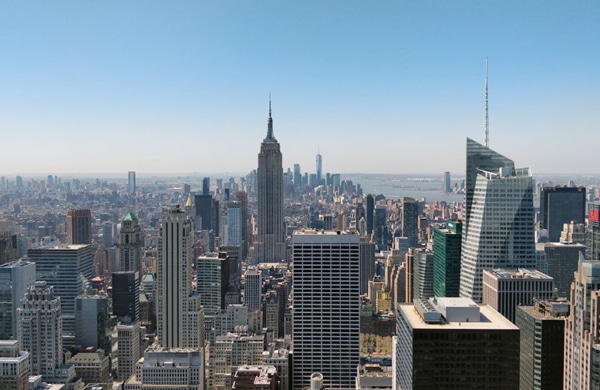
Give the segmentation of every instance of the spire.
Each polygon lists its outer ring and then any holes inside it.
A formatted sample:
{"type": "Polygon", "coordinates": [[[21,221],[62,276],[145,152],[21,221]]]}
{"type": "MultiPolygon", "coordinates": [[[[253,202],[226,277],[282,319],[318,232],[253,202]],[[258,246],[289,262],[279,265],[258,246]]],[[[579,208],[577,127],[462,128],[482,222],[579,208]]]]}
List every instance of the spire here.
{"type": "Polygon", "coordinates": [[[269,108],[268,125],[268,129],[267,136],[264,140],[264,142],[274,142],[276,143],[277,141],[274,136],[273,131],[273,123],[271,105],[271,92],[269,92],[269,108]]]}
{"type": "Polygon", "coordinates": [[[486,56],[486,64],[485,85],[485,91],[484,95],[485,103],[485,145],[488,149],[489,147],[489,121],[488,100],[488,59],[486,56]]]}

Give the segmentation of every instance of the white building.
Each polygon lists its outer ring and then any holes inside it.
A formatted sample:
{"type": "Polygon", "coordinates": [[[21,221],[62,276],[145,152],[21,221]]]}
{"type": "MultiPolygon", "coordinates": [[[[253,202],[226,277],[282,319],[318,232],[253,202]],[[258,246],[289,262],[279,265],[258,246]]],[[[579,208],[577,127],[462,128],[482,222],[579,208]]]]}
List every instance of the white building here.
{"type": "Polygon", "coordinates": [[[263,365],[264,336],[252,336],[235,333],[231,333],[225,336],[217,336],[215,345],[211,347],[211,363],[210,365],[212,378],[209,378],[209,388],[220,390],[231,389],[233,375],[239,366],[246,365],[263,365]]]}
{"type": "Polygon", "coordinates": [[[204,338],[203,314],[200,302],[200,297],[195,292],[192,285],[193,273],[193,245],[194,239],[192,222],[187,217],[184,211],[177,206],[163,210],[163,217],[158,241],[157,280],[157,330],[158,344],[166,348],[203,348],[204,338]]]}
{"type": "Polygon", "coordinates": [[[346,233],[331,231],[300,230],[293,234],[293,333],[294,371],[292,389],[301,389],[309,384],[309,379],[312,373],[319,372],[323,374],[326,388],[355,388],[356,367],[359,363],[360,303],[360,283],[359,278],[360,256],[360,236],[355,233],[346,233]]]}
{"type": "Polygon", "coordinates": [[[29,352],[19,350],[19,340],[2,340],[0,343],[0,389],[21,390],[28,390],[29,364],[29,352]]]}
{"type": "Polygon", "coordinates": [[[118,349],[118,376],[119,380],[124,381],[134,374],[135,365],[141,356],[140,324],[138,321],[130,324],[117,325],[118,349]]]}
{"type": "Polygon", "coordinates": [[[534,269],[536,265],[536,255],[534,237],[533,183],[530,168],[515,169],[513,161],[470,139],[467,139],[467,166],[464,223],[462,235],[460,295],[478,302],[482,302],[482,273],[484,269],[501,268],[525,268],[534,269]]]}

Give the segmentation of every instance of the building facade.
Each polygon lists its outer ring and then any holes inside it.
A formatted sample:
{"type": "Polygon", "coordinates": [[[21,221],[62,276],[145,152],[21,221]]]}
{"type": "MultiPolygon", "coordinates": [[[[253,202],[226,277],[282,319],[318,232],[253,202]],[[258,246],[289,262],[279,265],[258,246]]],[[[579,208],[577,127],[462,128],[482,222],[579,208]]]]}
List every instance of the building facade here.
{"type": "Polygon", "coordinates": [[[141,229],[138,218],[131,212],[125,216],[121,222],[120,238],[119,243],[120,265],[120,270],[123,271],[142,272],[142,253],[143,239],[141,229]]]}
{"type": "Polygon", "coordinates": [[[91,224],[92,220],[91,211],[88,209],[68,209],[66,219],[67,239],[66,243],[69,245],[92,244],[92,231],[91,224]]]}
{"type": "Polygon", "coordinates": [[[28,288],[34,286],[36,279],[36,270],[35,263],[28,261],[15,261],[10,263],[0,264],[0,340],[4,340],[15,339],[17,335],[17,310],[20,306],[20,302],[28,288]]]}
{"type": "Polygon", "coordinates": [[[572,222],[581,223],[585,223],[586,187],[556,187],[542,187],[540,193],[540,228],[548,230],[548,237],[550,242],[559,242],[564,223],[572,222]]]}
{"type": "Polygon", "coordinates": [[[460,289],[461,241],[462,243],[462,222],[447,220],[445,229],[434,229],[433,239],[434,269],[433,292],[435,296],[444,297],[458,297],[460,289]]]}

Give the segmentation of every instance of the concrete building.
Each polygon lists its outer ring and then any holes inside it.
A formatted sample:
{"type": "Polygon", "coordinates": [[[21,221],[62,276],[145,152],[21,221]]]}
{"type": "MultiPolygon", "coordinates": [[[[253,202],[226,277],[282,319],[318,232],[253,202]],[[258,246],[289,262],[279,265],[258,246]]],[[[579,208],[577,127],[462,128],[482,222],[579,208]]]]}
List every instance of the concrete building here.
{"type": "Polygon", "coordinates": [[[543,300],[554,298],[554,283],[553,278],[536,270],[519,269],[515,270],[495,269],[493,270],[483,270],[483,303],[489,305],[503,315],[512,322],[515,323],[515,310],[517,306],[522,305],[530,306],[533,305],[534,299],[543,300]]]}
{"type": "Polygon", "coordinates": [[[230,276],[230,262],[226,252],[218,253],[210,252],[196,259],[196,270],[197,282],[196,291],[200,297],[204,310],[205,315],[215,315],[225,308],[225,296],[229,286],[230,276]]]}
{"type": "Polygon", "coordinates": [[[91,211],[88,209],[69,209],[67,212],[66,223],[67,237],[66,241],[67,245],[88,245],[92,243],[92,229],[91,224],[92,220],[91,211]]]}
{"type": "Polygon", "coordinates": [[[17,335],[17,310],[24,295],[27,289],[35,284],[36,278],[36,270],[35,263],[28,261],[16,261],[7,263],[0,264],[0,340],[4,340],[15,339],[17,335]]]}
{"type": "Polygon", "coordinates": [[[267,351],[263,352],[263,364],[268,365],[275,367],[277,371],[277,375],[279,383],[279,389],[284,390],[290,390],[290,372],[289,351],[286,349],[271,348],[267,351]]]}
{"type": "Polygon", "coordinates": [[[138,218],[131,212],[125,216],[121,222],[121,226],[119,244],[120,271],[142,272],[142,254],[143,238],[140,224],[138,218]]]}
{"type": "Polygon", "coordinates": [[[360,306],[359,281],[360,247],[360,235],[331,231],[321,231],[301,230],[293,233],[293,329],[294,361],[293,389],[301,389],[307,385],[311,374],[315,372],[323,373],[326,387],[339,388],[355,388],[354,377],[359,360],[360,306]]]}
{"type": "Polygon", "coordinates": [[[585,245],[585,234],[586,232],[584,223],[576,223],[572,221],[570,223],[566,223],[563,225],[563,229],[561,233],[559,242],[564,243],[582,244],[585,245]]]}
{"type": "Polygon", "coordinates": [[[571,286],[570,315],[565,320],[564,373],[563,389],[591,389],[600,388],[600,329],[598,318],[600,311],[600,261],[580,261],[571,286]]]}
{"type": "Polygon", "coordinates": [[[534,220],[532,175],[529,168],[515,169],[513,161],[468,138],[467,143],[467,158],[465,207],[461,254],[461,270],[460,295],[481,302],[482,298],[482,274],[484,269],[503,268],[525,268],[534,269],[536,265],[536,257],[534,237],[534,220]]]}
{"type": "Polygon", "coordinates": [[[569,315],[569,302],[565,301],[536,301],[533,306],[517,306],[516,311],[516,317],[515,324],[520,328],[520,389],[525,390],[541,389],[554,390],[563,390],[564,331],[565,317],[569,315]]]}
{"type": "Polygon", "coordinates": [[[540,229],[546,229],[548,232],[548,240],[551,242],[559,242],[564,223],[565,225],[572,221],[576,223],[585,223],[586,187],[565,187],[557,186],[555,187],[542,187],[540,193],[540,229]]]}
{"type": "Polygon", "coordinates": [[[0,389],[7,390],[28,390],[29,366],[29,352],[20,350],[18,340],[6,340],[4,341],[0,341],[0,389]]]}
{"type": "Polygon", "coordinates": [[[29,369],[30,375],[41,375],[47,380],[56,377],[56,370],[63,364],[63,344],[61,336],[62,332],[61,299],[54,294],[54,288],[43,281],[37,281],[33,287],[28,288],[17,312],[18,316],[17,339],[20,340],[22,349],[29,352],[29,369]]]}
{"type": "Polygon", "coordinates": [[[519,329],[499,313],[487,305],[477,305],[473,300],[466,298],[437,298],[437,304],[432,300],[415,300],[414,304],[399,305],[397,312],[397,335],[394,356],[394,387],[399,390],[456,388],[467,389],[519,389],[519,329]]]}
{"type": "Polygon", "coordinates": [[[375,274],[375,244],[371,238],[372,237],[361,236],[360,241],[360,294],[366,294],[368,290],[368,284],[369,282],[375,274]]]}
{"type": "Polygon", "coordinates": [[[434,291],[433,287],[434,283],[434,254],[430,250],[418,248],[413,251],[414,258],[413,265],[413,299],[418,298],[427,299],[434,296],[434,291]]]}
{"type": "Polygon", "coordinates": [[[112,380],[110,374],[110,367],[109,356],[105,355],[102,350],[98,350],[97,352],[89,353],[84,352],[76,354],[67,361],[68,364],[72,364],[75,368],[78,377],[86,384],[95,384],[112,385],[112,380]]]}
{"type": "Polygon", "coordinates": [[[28,250],[28,259],[36,264],[36,277],[38,281],[45,281],[49,285],[54,287],[54,294],[60,298],[62,313],[62,325],[63,343],[66,347],[75,345],[75,297],[85,294],[86,289],[93,276],[92,268],[93,258],[91,245],[81,245],[63,245],[51,247],[41,247],[28,250]]]}
{"type": "Polygon", "coordinates": [[[434,229],[433,240],[433,252],[434,256],[433,273],[433,295],[441,297],[458,297],[460,289],[461,241],[462,243],[462,222],[447,220],[445,229],[434,229]]]}
{"type": "Polygon", "coordinates": [[[191,220],[187,218],[185,213],[178,205],[164,210],[158,241],[157,278],[157,330],[158,344],[166,348],[201,348],[204,344],[204,336],[203,313],[200,302],[200,297],[195,292],[192,285],[194,260],[193,255],[194,232],[191,220]]]}
{"type": "Polygon", "coordinates": [[[117,326],[118,347],[118,380],[125,381],[135,373],[135,365],[142,355],[140,335],[141,331],[139,321],[127,324],[122,324],[117,326]]]}
{"type": "Polygon", "coordinates": [[[391,390],[393,387],[393,371],[392,367],[386,367],[379,364],[365,364],[357,366],[356,383],[356,390],[391,390]]]}
{"type": "Polygon", "coordinates": [[[276,367],[266,365],[254,366],[245,365],[240,367],[236,370],[231,388],[233,390],[275,390],[279,389],[276,367]]]}
{"type": "Polygon", "coordinates": [[[255,244],[255,260],[260,263],[264,262],[271,263],[287,259],[287,247],[285,241],[284,221],[283,198],[284,194],[283,181],[282,154],[280,150],[280,145],[273,133],[273,120],[269,101],[269,111],[267,136],[263,140],[258,158],[257,182],[257,240],[255,244]]]}
{"type": "Polygon", "coordinates": [[[554,284],[557,291],[557,295],[561,297],[569,297],[570,287],[573,280],[573,276],[577,269],[579,260],[581,255],[585,254],[586,247],[582,244],[561,242],[557,243],[552,242],[548,243],[537,244],[537,247],[543,248],[545,254],[546,274],[554,278],[554,284]]]}
{"type": "Polygon", "coordinates": [[[204,373],[205,369],[203,349],[173,348],[150,347],[144,352],[144,356],[136,362],[135,374],[130,377],[123,385],[123,390],[145,390],[150,389],[173,390],[204,390],[204,373]]]}
{"type": "Polygon", "coordinates": [[[233,381],[233,375],[236,371],[238,367],[246,365],[263,365],[263,353],[265,345],[264,336],[251,336],[238,333],[230,333],[224,336],[217,336],[214,346],[211,346],[211,377],[209,381],[208,387],[214,389],[220,390],[231,389],[233,381]]]}
{"type": "Polygon", "coordinates": [[[248,267],[244,275],[244,303],[248,308],[249,312],[250,311],[260,310],[262,306],[261,304],[262,300],[262,274],[260,270],[256,267],[248,267]]]}

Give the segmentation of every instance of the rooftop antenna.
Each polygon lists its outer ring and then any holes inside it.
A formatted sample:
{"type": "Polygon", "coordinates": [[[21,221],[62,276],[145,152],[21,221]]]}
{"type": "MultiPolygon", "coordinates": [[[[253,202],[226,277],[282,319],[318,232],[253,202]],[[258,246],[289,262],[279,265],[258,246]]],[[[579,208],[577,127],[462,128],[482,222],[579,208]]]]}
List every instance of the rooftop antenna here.
{"type": "Polygon", "coordinates": [[[488,59],[486,56],[486,64],[485,85],[485,95],[484,93],[485,99],[485,145],[488,149],[489,147],[489,120],[488,99],[488,59]]]}

